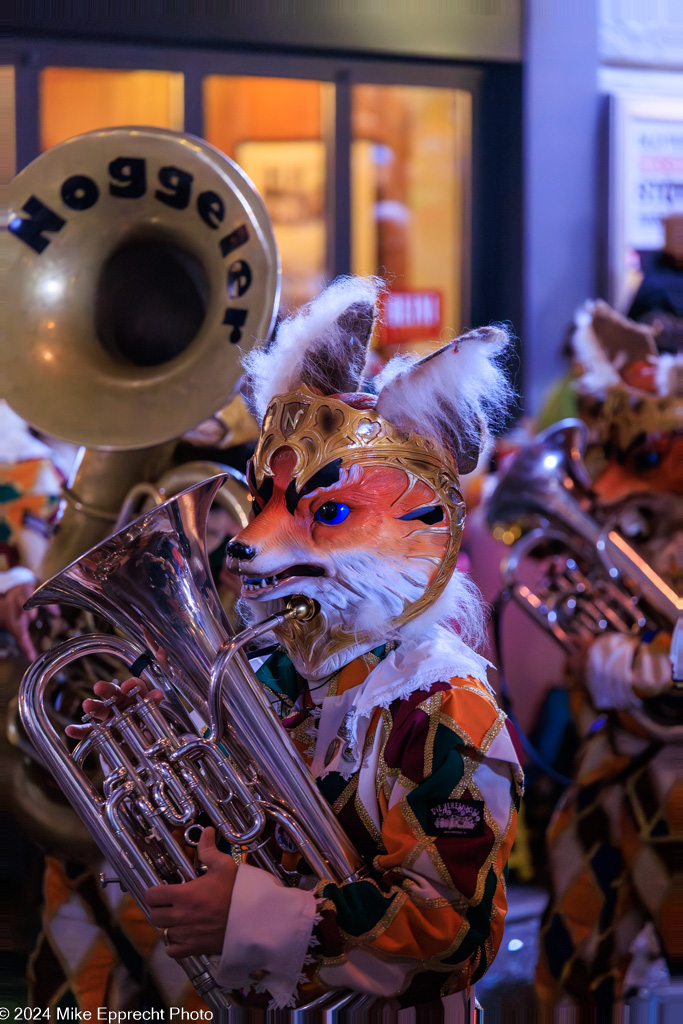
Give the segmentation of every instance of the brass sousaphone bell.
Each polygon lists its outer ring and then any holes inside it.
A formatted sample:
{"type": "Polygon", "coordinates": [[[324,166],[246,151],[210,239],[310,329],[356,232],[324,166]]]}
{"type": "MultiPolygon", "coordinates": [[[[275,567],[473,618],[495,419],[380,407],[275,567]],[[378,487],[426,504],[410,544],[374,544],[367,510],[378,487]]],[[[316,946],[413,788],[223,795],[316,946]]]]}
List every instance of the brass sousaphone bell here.
{"type": "Polygon", "coordinates": [[[280,286],[279,260],[271,224],[261,198],[238,166],[203,140],[183,134],[148,127],[108,129],[74,137],[38,156],[11,184],[8,240],[12,297],[9,306],[5,396],[19,414],[46,434],[83,446],[66,488],[59,526],[43,570],[50,576],[113,530],[130,489],[142,481],[156,481],[169,467],[172,448],[167,443],[223,408],[233,395],[240,375],[240,357],[258,339],[268,338],[276,316],[280,286]]]}
{"type": "Polygon", "coordinates": [[[42,154],[17,176],[11,187],[9,221],[12,294],[8,325],[11,359],[5,397],[19,414],[45,432],[66,441],[107,450],[137,449],[169,441],[225,405],[239,376],[241,352],[271,333],[279,292],[279,266],[273,232],[265,207],[248,179],[232,161],[200,138],[148,127],[102,130],[78,136],[42,154]]]}
{"type": "MultiPolygon", "coordinates": [[[[43,577],[50,577],[136,515],[137,499],[158,503],[200,479],[221,472],[228,474],[216,500],[243,526],[249,507],[244,478],[227,467],[201,462],[173,466],[174,439],[225,407],[239,382],[241,355],[259,339],[267,338],[275,321],[280,289],[279,259],[270,220],[260,196],[238,166],[202,139],[149,127],[108,129],[77,136],[43,153],[15,178],[10,187],[8,228],[2,241],[12,289],[3,326],[2,395],[24,419],[48,435],[82,446],[64,491],[58,524],[43,565],[43,577]]],[[[78,835],[71,822],[59,829],[62,813],[33,777],[17,772],[17,797],[26,818],[36,819],[35,832],[49,849],[62,850],[71,833],[78,835]]]]}

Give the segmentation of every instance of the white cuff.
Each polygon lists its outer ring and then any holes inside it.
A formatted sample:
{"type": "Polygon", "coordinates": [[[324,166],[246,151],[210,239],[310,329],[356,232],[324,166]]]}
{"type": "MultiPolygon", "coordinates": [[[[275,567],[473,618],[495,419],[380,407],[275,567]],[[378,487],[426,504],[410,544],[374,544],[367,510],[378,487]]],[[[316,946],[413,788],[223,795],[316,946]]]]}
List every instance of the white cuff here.
{"type": "Polygon", "coordinates": [[[7,571],[0,572],[0,595],[4,595],[11,589],[22,584],[31,584],[35,586],[37,583],[37,577],[35,573],[28,568],[21,566],[17,566],[7,571]]]}
{"type": "Polygon", "coordinates": [[[665,654],[651,654],[646,645],[640,646],[637,638],[618,633],[609,633],[595,638],[588,651],[586,671],[586,683],[595,707],[600,710],[611,709],[635,710],[642,704],[634,691],[634,687],[656,693],[666,686],[670,678],[670,664],[665,654]]]}
{"type": "Polygon", "coordinates": [[[268,991],[278,1007],[293,1005],[314,925],[318,917],[314,892],[285,886],[270,873],[243,863],[238,869],[233,890],[223,949],[215,977],[219,985],[226,989],[247,989],[254,986],[268,991]]]}

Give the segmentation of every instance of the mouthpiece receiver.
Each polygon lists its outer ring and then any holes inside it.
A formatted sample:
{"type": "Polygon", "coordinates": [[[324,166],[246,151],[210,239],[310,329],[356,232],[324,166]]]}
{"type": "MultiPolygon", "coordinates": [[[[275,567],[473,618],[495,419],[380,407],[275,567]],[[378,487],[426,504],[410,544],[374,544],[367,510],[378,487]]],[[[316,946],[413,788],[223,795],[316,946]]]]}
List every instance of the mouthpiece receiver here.
{"type": "Polygon", "coordinates": [[[311,620],[319,613],[320,609],[318,602],[311,598],[299,595],[293,595],[287,602],[285,614],[286,618],[302,622],[306,622],[311,620]]]}

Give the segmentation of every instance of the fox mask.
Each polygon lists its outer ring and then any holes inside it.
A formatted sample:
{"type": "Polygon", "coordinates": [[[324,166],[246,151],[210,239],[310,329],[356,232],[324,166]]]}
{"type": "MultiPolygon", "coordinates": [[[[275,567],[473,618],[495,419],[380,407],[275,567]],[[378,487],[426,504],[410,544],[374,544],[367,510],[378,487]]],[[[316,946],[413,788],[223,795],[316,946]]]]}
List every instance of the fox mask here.
{"type": "Polygon", "coordinates": [[[637,323],[618,313],[601,300],[589,301],[577,312],[571,341],[575,365],[576,378],[573,385],[578,394],[578,413],[589,428],[591,450],[589,456],[594,488],[603,503],[610,504],[629,499],[643,491],[680,496],[683,491],[681,468],[683,456],[683,433],[681,429],[681,398],[683,394],[683,355],[657,351],[657,330],[653,326],[637,323]]]}
{"type": "Polygon", "coordinates": [[[420,361],[396,356],[371,383],[362,376],[381,286],[375,278],[353,278],[336,281],[318,299],[281,326],[270,348],[251,353],[246,360],[248,392],[254,412],[262,421],[260,439],[248,470],[254,518],[228,545],[229,569],[242,577],[242,610],[251,620],[267,617],[282,598],[298,593],[316,599],[322,612],[309,623],[288,623],[275,634],[306,679],[324,679],[356,655],[416,627],[438,604],[437,618],[458,617],[462,632],[475,632],[479,607],[471,585],[455,569],[465,515],[457,474],[474,469],[492,421],[506,408],[510,392],[497,358],[509,340],[505,332],[494,327],[471,332],[420,361]]]}

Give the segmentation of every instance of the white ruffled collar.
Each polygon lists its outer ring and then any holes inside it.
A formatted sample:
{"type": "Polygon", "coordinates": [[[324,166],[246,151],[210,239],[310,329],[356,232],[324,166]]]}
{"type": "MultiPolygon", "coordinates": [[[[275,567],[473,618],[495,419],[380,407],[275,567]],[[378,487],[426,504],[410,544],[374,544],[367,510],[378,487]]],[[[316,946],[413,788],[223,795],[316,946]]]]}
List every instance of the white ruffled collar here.
{"type": "Polygon", "coordinates": [[[355,710],[359,717],[370,717],[375,707],[389,707],[396,699],[404,699],[417,690],[426,689],[434,683],[457,677],[471,676],[482,682],[493,696],[487,677],[487,667],[493,667],[489,661],[466,645],[453,630],[444,625],[434,624],[421,637],[404,641],[373,669],[360,686],[355,710]]]}

